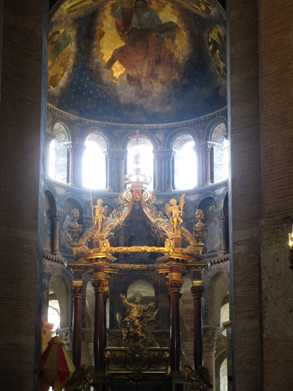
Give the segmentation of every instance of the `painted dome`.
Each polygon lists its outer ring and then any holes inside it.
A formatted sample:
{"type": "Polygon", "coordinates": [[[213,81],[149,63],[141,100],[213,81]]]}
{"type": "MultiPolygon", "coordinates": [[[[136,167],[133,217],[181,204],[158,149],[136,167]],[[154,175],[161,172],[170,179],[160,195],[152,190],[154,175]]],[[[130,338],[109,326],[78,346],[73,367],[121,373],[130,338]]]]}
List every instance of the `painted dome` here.
{"type": "Polygon", "coordinates": [[[48,103],[58,109],[75,116],[90,120],[126,124],[160,124],[184,121],[203,116],[221,109],[226,106],[226,52],[225,13],[216,0],[66,0],[57,2],[50,13],[48,81],[48,103]]]}

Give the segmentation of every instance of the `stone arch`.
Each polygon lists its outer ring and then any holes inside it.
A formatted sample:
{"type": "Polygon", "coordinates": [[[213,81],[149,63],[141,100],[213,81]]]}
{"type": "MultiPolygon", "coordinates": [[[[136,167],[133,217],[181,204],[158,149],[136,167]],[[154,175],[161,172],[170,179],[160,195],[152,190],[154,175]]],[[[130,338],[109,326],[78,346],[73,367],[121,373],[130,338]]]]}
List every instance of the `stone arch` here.
{"type": "Polygon", "coordinates": [[[215,192],[211,191],[207,191],[198,196],[193,205],[193,214],[195,214],[197,209],[200,209],[200,206],[202,202],[203,201],[207,198],[213,198],[216,204],[216,208],[219,209],[221,204],[220,198],[219,197],[215,192]]]}
{"type": "Polygon", "coordinates": [[[64,205],[67,200],[72,199],[79,203],[81,209],[80,212],[82,211],[83,214],[87,214],[87,205],[85,201],[81,196],[80,194],[76,192],[68,191],[62,196],[59,203],[59,207],[60,209],[64,209],[64,205]]]}
{"type": "Polygon", "coordinates": [[[68,141],[68,142],[72,142],[74,137],[73,136],[73,132],[70,124],[65,118],[58,116],[59,117],[55,117],[50,125],[51,130],[50,133],[53,134],[55,126],[58,124],[60,124],[65,130],[67,135],[68,141]]]}
{"type": "Polygon", "coordinates": [[[205,141],[210,141],[212,140],[212,136],[215,129],[219,124],[224,123],[226,127],[228,130],[227,119],[226,117],[221,115],[211,121],[208,126],[205,132],[205,141]]]}
{"type": "Polygon", "coordinates": [[[220,327],[220,317],[223,300],[229,291],[229,280],[226,274],[222,271],[218,271],[211,276],[208,286],[208,324],[211,326],[215,326],[220,327]]]}
{"type": "Polygon", "coordinates": [[[204,240],[205,246],[203,250],[203,254],[207,255],[209,254],[213,256],[217,251],[221,249],[221,239],[222,235],[221,222],[219,216],[219,212],[217,208],[219,202],[219,198],[212,197],[208,197],[203,198],[199,204],[197,209],[201,209],[204,213],[204,217],[205,217],[203,221],[206,226],[206,230],[204,240]]]}
{"type": "Polygon", "coordinates": [[[57,209],[59,202],[59,197],[54,186],[50,183],[46,182],[45,185],[45,193],[47,192],[51,193],[51,194],[54,199],[54,201],[56,205],[56,209],[57,209]]]}
{"type": "Polygon", "coordinates": [[[195,145],[198,145],[199,141],[199,139],[198,135],[192,128],[186,127],[181,127],[183,128],[178,128],[174,130],[166,137],[165,144],[165,148],[167,149],[171,149],[173,148],[173,144],[176,138],[177,138],[182,135],[186,134],[191,135],[195,143],[195,145]]]}
{"type": "MultiPolygon", "coordinates": [[[[146,137],[152,144],[153,148],[153,150],[157,150],[159,148],[157,139],[156,138],[152,133],[146,130],[140,129],[139,131],[139,135],[142,136],[146,137]]],[[[128,142],[129,144],[130,138],[128,137],[135,137],[135,130],[133,130],[128,132],[124,135],[124,136],[121,141],[121,148],[126,150],[127,148],[128,142]]]]}
{"type": "Polygon", "coordinates": [[[227,358],[227,348],[226,348],[222,350],[216,355],[215,360],[214,366],[215,368],[215,379],[214,384],[215,382],[214,390],[216,391],[220,391],[221,387],[221,377],[220,370],[222,365],[227,358]]]}
{"type": "Polygon", "coordinates": [[[60,308],[60,328],[70,327],[71,323],[71,305],[72,301],[71,290],[72,281],[71,277],[68,272],[58,270],[55,272],[53,268],[49,283],[49,301],[50,297],[54,297],[58,300],[60,308]]]}
{"type": "Polygon", "coordinates": [[[103,129],[97,126],[93,126],[86,129],[85,130],[82,135],[82,142],[84,143],[89,135],[94,134],[98,134],[103,137],[107,145],[107,149],[111,149],[114,148],[115,144],[115,143],[111,134],[103,129]]]}
{"type": "Polygon", "coordinates": [[[142,304],[148,304],[150,301],[155,299],[156,294],[154,285],[146,278],[142,278],[142,276],[137,276],[140,277],[134,280],[129,284],[126,292],[126,296],[129,301],[134,302],[135,298],[139,295],[142,299],[142,304]]]}

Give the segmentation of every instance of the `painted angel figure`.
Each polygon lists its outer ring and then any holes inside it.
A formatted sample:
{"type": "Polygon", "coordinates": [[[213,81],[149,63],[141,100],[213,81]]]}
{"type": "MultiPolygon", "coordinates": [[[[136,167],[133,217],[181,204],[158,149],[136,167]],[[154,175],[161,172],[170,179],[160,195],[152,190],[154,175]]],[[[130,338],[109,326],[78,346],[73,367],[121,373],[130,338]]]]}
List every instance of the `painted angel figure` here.
{"type": "Polygon", "coordinates": [[[179,216],[183,214],[184,200],[185,194],[183,194],[180,199],[179,206],[177,204],[177,200],[175,199],[171,199],[170,201],[170,205],[166,203],[165,210],[166,213],[170,219],[170,223],[172,227],[172,232],[175,233],[180,233],[180,226],[182,225],[183,221],[183,219],[179,216]]]}
{"type": "Polygon", "coordinates": [[[97,233],[102,233],[102,232],[104,228],[104,224],[106,220],[106,216],[108,212],[108,206],[102,207],[103,201],[100,199],[97,200],[97,205],[93,207],[95,211],[94,222],[94,226],[97,231],[97,233]]]}

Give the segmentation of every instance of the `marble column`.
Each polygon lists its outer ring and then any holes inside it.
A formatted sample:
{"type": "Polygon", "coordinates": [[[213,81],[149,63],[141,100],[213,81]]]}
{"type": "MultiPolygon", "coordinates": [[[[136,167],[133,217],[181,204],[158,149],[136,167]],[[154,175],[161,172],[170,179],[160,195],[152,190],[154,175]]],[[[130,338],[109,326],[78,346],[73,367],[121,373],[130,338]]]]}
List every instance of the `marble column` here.
{"type": "Polygon", "coordinates": [[[70,184],[68,185],[74,186],[74,148],[72,144],[68,145],[67,144],[68,156],[68,177],[67,182],[70,184]]]}
{"type": "Polygon", "coordinates": [[[160,192],[161,190],[161,183],[163,164],[162,166],[162,161],[159,150],[153,150],[154,162],[154,174],[153,183],[154,191],[156,192],[160,192]]]}
{"type": "Polygon", "coordinates": [[[180,328],[179,305],[179,294],[181,287],[183,283],[181,279],[180,265],[172,265],[170,268],[169,280],[168,285],[170,290],[171,296],[170,326],[170,339],[171,361],[171,372],[178,372],[180,369],[180,328]]]}
{"type": "Polygon", "coordinates": [[[73,321],[72,344],[72,360],[75,366],[76,367],[80,366],[81,362],[81,342],[82,336],[81,332],[82,326],[82,298],[84,290],[83,283],[82,279],[74,279],[73,283],[72,290],[74,297],[74,312],[73,321]]]}
{"type": "Polygon", "coordinates": [[[108,149],[105,153],[106,163],[106,190],[111,191],[113,191],[113,182],[114,178],[113,175],[114,161],[113,163],[114,150],[112,150],[108,149]]]}
{"type": "Polygon", "coordinates": [[[94,359],[95,369],[98,371],[104,371],[104,359],[105,337],[105,324],[104,319],[105,315],[104,310],[104,295],[106,283],[105,278],[104,267],[102,264],[94,265],[94,271],[93,276],[94,280],[92,282],[95,292],[95,315],[94,338],[94,359]]]}
{"type": "Polygon", "coordinates": [[[212,181],[212,166],[211,162],[212,152],[213,145],[209,143],[206,143],[205,146],[205,181],[204,185],[207,186],[211,185],[212,181]]]}
{"type": "Polygon", "coordinates": [[[83,155],[85,151],[86,147],[82,144],[80,143],[76,143],[70,142],[72,143],[67,143],[68,155],[68,183],[72,186],[82,187],[82,165],[83,155]]]}

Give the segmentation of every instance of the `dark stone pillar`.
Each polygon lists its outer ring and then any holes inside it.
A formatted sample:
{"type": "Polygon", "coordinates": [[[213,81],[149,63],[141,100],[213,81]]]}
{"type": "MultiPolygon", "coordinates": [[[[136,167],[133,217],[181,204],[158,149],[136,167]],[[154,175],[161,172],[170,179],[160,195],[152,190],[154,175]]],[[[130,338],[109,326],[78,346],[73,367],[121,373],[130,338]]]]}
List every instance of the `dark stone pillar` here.
{"type": "Polygon", "coordinates": [[[159,191],[164,192],[168,191],[169,192],[173,190],[173,155],[174,157],[173,150],[153,150],[154,159],[155,167],[155,182],[154,187],[155,191],[159,191]]]}
{"type": "Polygon", "coordinates": [[[121,192],[124,188],[125,163],[125,159],[127,155],[127,150],[112,150],[108,149],[107,153],[110,154],[111,152],[113,168],[112,171],[112,180],[111,185],[114,192],[121,192]]]}
{"type": "Polygon", "coordinates": [[[73,143],[67,143],[68,153],[68,183],[72,186],[82,187],[82,165],[83,155],[85,150],[85,146],[79,143],[75,143],[71,142],[73,143]]]}
{"type": "Polygon", "coordinates": [[[81,342],[82,336],[81,332],[82,326],[82,298],[84,290],[83,281],[79,279],[73,281],[72,291],[74,296],[74,311],[73,320],[72,353],[72,360],[75,366],[79,367],[81,363],[81,342]]]}
{"type": "Polygon", "coordinates": [[[228,253],[229,252],[228,239],[228,217],[226,214],[222,213],[219,215],[221,230],[221,253],[224,254],[228,253]]]}
{"type": "Polygon", "coordinates": [[[53,246],[53,254],[59,256],[61,256],[59,249],[59,231],[60,225],[61,215],[57,214],[54,218],[53,225],[53,238],[52,242],[53,246]]]}

